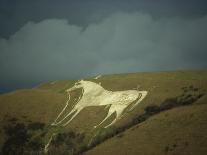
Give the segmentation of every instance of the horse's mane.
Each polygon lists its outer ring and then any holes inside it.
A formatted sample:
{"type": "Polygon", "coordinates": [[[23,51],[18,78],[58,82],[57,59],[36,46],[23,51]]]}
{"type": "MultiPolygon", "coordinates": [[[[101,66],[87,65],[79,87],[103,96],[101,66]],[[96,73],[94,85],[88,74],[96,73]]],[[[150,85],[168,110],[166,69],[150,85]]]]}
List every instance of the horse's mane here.
{"type": "MultiPolygon", "coordinates": [[[[93,88],[96,89],[97,87],[102,89],[105,89],[99,84],[94,82],[91,82],[91,81],[84,81],[83,80],[79,82],[84,86],[88,86],[90,89],[93,88]]],[[[85,87],[84,87],[85,88],[85,87]]],[[[86,88],[87,88],[87,87],[86,88]]]]}

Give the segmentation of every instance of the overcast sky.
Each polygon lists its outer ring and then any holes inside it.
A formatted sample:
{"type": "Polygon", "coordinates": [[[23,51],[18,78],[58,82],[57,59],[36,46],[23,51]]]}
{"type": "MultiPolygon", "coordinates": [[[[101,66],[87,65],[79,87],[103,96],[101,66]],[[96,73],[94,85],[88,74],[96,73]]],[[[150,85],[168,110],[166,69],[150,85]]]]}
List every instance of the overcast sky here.
{"type": "Polygon", "coordinates": [[[207,0],[101,0],[0,0],[0,92],[10,91],[19,88],[29,88],[42,82],[65,79],[76,79],[87,76],[102,74],[134,72],[167,70],[202,69],[207,69],[207,0]]]}

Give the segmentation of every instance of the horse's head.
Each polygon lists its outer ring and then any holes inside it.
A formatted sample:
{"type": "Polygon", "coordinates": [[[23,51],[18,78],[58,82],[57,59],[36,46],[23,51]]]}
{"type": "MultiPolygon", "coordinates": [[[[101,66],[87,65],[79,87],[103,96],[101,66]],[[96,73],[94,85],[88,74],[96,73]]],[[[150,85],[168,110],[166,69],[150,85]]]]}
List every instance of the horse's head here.
{"type": "Polygon", "coordinates": [[[74,86],[66,90],[68,92],[72,91],[76,89],[84,87],[83,86],[83,80],[80,80],[74,84],[74,86]]]}

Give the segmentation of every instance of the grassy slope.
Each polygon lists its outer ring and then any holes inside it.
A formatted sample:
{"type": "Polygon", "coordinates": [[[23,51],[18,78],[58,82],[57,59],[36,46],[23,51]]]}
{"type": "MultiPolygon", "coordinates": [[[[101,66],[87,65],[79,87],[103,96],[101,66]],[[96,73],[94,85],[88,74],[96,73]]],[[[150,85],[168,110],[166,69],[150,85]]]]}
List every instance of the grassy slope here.
{"type": "MultiPolygon", "coordinates": [[[[148,105],[155,104],[159,105],[161,102],[167,98],[176,96],[182,94],[182,87],[188,86],[192,85],[202,89],[200,90],[206,92],[205,88],[207,85],[207,71],[177,71],[175,72],[162,72],[146,73],[124,74],[109,75],[103,76],[99,79],[95,80],[91,78],[84,78],[90,80],[97,82],[101,82],[102,86],[106,89],[115,91],[120,90],[135,89],[137,85],[141,86],[140,90],[145,90],[149,91],[149,94],[143,102],[133,111],[129,113],[121,120],[115,126],[119,126],[124,124],[130,120],[136,115],[143,112],[143,109],[148,105]]],[[[0,95],[0,110],[1,108],[0,117],[1,124],[0,129],[0,146],[4,141],[4,135],[2,127],[5,123],[5,119],[8,117],[14,117],[22,121],[26,121],[26,120],[43,122],[49,125],[53,121],[64,105],[67,97],[64,90],[72,86],[75,81],[58,81],[53,84],[49,83],[41,85],[35,88],[28,90],[21,90],[5,94],[0,95]]],[[[107,111],[100,107],[90,107],[82,111],[71,123],[67,128],[71,127],[77,130],[85,130],[90,132],[91,127],[101,121],[104,117],[107,111]]],[[[72,94],[71,104],[73,104],[74,98],[78,98],[79,92],[75,90],[72,94]]],[[[205,100],[201,102],[207,102],[205,100]]]]}
{"type": "MultiPolygon", "coordinates": [[[[192,105],[187,106],[179,107],[169,110],[162,112],[151,117],[147,120],[142,123],[131,128],[125,131],[114,137],[109,139],[84,154],[89,155],[106,155],[104,154],[110,155],[117,154],[124,155],[128,154],[157,155],[172,154],[180,155],[178,154],[187,155],[200,155],[207,153],[207,112],[206,114],[207,106],[207,96],[205,95],[197,101],[192,105]]],[[[162,98],[166,98],[172,96],[176,94],[180,94],[180,88],[187,85],[193,85],[197,87],[203,88],[205,94],[206,94],[207,78],[205,73],[202,74],[198,72],[193,75],[193,72],[189,72],[182,75],[179,72],[174,78],[170,79],[163,76],[160,83],[158,85],[157,91],[145,100],[145,104],[143,103],[137,111],[138,114],[144,106],[145,107],[151,103],[159,105],[162,98]],[[162,84],[166,82],[164,86],[162,84]],[[173,89],[174,93],[171,91],[173,89]],[[168,93],[170,90],[170,94],[168,93]]]]}
{"type": "Polygon", "coordinates": [[[207,112],[206,114],[207,107],[207,103],[202,105],[196,105],[176,108],[168,111],[166,111],[152,117],[146,121],[129,129],[121,134],[106,141],[100,145],[84,154],[89,155],[111,155],[116,154],[123,155],[130,154],[130,155],[134,154],[151,155],[155,154],[164,155],[164,154],[200,155],[207,153],[207,112]]]}

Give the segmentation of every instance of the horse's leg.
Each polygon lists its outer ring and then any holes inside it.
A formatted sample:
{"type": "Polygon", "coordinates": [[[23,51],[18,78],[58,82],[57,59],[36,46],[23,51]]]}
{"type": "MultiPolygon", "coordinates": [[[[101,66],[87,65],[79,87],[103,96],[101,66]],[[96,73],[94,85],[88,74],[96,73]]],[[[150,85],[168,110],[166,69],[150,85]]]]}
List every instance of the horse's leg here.
{"type": "Polygon", "coordinates": [[[107,128],[112,125],[117,121],[117,118],[115,118],[110,124],[104,127],[105,128],[107,128]]]}
{"type": "Polygon", "coordinates": [[[109,111],[107,115],[104,119],[105,120],[100,121],[102,122],[100,123],[96,126],[93,127],[96,128],[97,127],[104,123],[104,121],[108,119],[115,111],[113,111],[109,109],[109,111]]]}
{"type": "Polygon", "coordinates": [[[61,120],[54,125],[57,125],[61,123],[69,116],[76,111],[77,111],[77,108],[74,107],[70,112],[71,113],[69,113],[61,120]]]}
{"type": "Polygon", "coordinates": [[[75,114],[71,117],[69,121],[68,121],[64,124],[62,125],[65,126],[71,122],[74,118],[75,117],[79,114],[78,113],[84,108],[80,108],[76,110],[75,114]]]}
{"type": "Polygon", "coordinates": [[[65,106],[59,114],[55,120],[51,125],[56,125],[57,123],[57,121],[62,114],[64,112],[68,105],[70,100],[70,93],[68,93],[68,101],[67,101],[65,106]]]}
{"type": "MultiPolygon", "coordinates": [[[[137,100],[136,98],[137,102],[128,110],[131,111],[136,107],[138,103],[140,103],[143,98],[143,97],[142,93],[139,93],[137,100]]],[[[145,97],[145,96],[144,95],[144,97],[145,97]]]]}
{"type": "Polygon", "coordinates": [[[122,104],[122,108],[120,110],[116,110],[116,118],[108,125],[103,128],[106,128],[114,124],[115,122],[123,117],[123,113],[124,109],[128,106],[123,106],[122,104]]]}
{"type": "Polygon", "coordinates": [[[129,105],[124,105],[126,106],[122,106],[124,107],[120,110],[115,112],[117,112],[117,118],[118,120],[122,118],[123,118],[124,115],[123,112],[127,107],[129,105]]]}
{"type": "Polygon", "coordinates": [[[104,107],[106,108],[103,109],[106,109],[111,106],[110,104],[104,107]]]}

